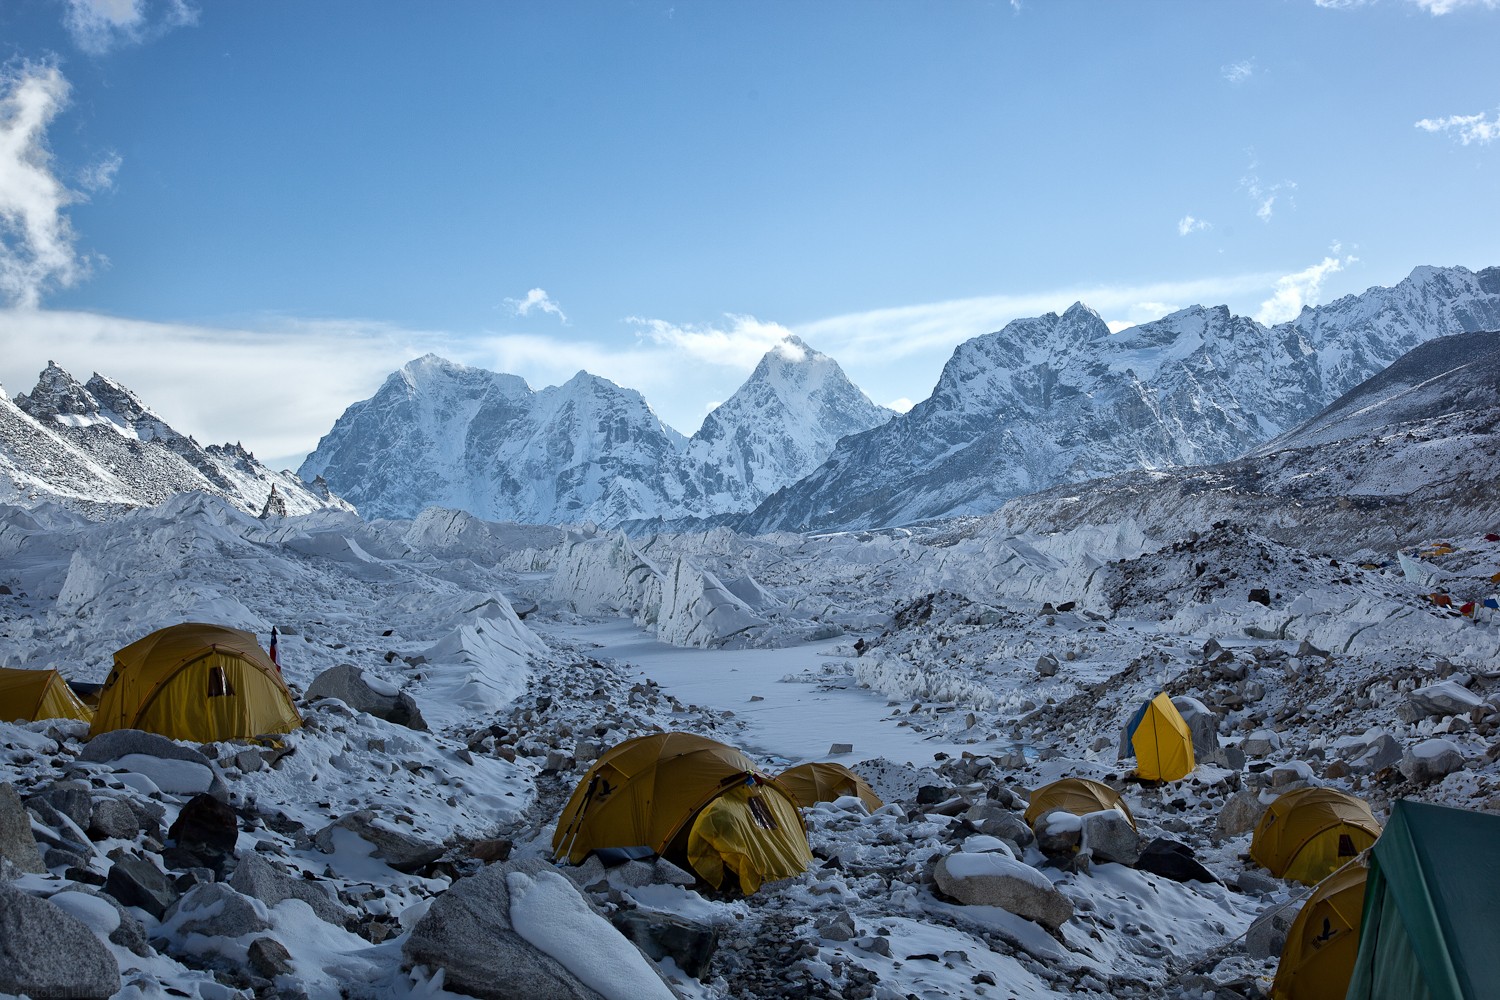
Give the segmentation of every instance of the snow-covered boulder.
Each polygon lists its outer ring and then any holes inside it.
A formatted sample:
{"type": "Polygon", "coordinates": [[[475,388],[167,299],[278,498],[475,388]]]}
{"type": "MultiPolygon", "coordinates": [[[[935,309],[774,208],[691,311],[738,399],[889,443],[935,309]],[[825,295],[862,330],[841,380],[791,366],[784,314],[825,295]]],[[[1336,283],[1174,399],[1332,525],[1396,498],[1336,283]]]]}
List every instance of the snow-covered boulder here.
{"type": "Polygon", "coordinates": [[[307,904],[320,919],[341,927],[350,914],[345,907],[335,900],[326,883],[296,878],[282,871],[255,851],[245,851],[240,856],[229,885],[237,891],[272,907],[288,898],[298,899],[307,904]]]}
{"type": "Polygon", "coordinates": [[[1426,718],[1444,718],[1449,716],[1464,715],[1485,704],[1480,696],[1453,680],[1444,680],[1415,690],[1408,696],[1408,700],[1401,708],[1401,715],[1411,721],[1426,718]]]}
{"type": "Polygon", "coordinates": [[[1117,808],[1091,812],[1081,817],[1081,833],[1080,852],[1087,852],[1095,862],[1116,862],[1127,865],[1134,865],[1140,856],[1143,841],[1133,825],[1117,808]]]}
{"type": "Polygon", "coordinates": [[[340,664],[320,673],[307,688],[307,699],[329,698],[338,699],[354,709],[418,731],[424,731],[428,728],[414,699],[391,684],[351,664],[340,664]]]}
{"type": "Polygon", "coordinates": [[[391,823],[380,818],[371,810],[357,810],[343,816],[317,833],[314,838],[315,845],[326,854],[335,854],[343,850],[361,851],[348,840],[352,836],[371,846],[363,848],[398,871],[412,873],[440,857],[444,851],[442,845],[430,842],[397,829],[391,823]]]}
{"type": "Polygon", "coordinates": [[[989,852],[974,854],[960,852],[943,857],[934,869],[935,881],[942,892],[963,904],[996,906],[1041,924],[1054,931],[1073,916],[1073,905],[1042,873],[999,852],[989,852]]]}
{"type": "Polygon", "coordinates": [[[48,997],[70,997],[82,1000],[102,1000],[117,993],[122,985],[117,961],[86,923],[49,901],[35,898],[0,880],[0,993],[48,997]]]}
{"type": "Polygon", "coordinates": [[[1457,746],[1448,740],[1438,738],[1427,740],[1407,749],[1400,763],[1401,773],[1409,780],[1417,784],[1427,784],[1440,780],[1447,775],[1464,768],[1465,758],[1457,746]]]}
{"type": "Polygon", "coordinates": [[[199,935],[210,938],[235,938],[269,929],[270,925],[265,904],[239,892],[224,882],[205,882],[193,886],[166,911],[160,932],[163,936],[172,937],[199,935]]]}
{"type": "Polygon", "coordinates": [[[1198,764],[1212,763],[1222,765],[1228,764],[1218,736],[1219,716],[1198,699],[1187,696],[1179,696],[1171,699],[1172,703],[1189,727],[1192,739],[1195,759],[1198,764]]]}

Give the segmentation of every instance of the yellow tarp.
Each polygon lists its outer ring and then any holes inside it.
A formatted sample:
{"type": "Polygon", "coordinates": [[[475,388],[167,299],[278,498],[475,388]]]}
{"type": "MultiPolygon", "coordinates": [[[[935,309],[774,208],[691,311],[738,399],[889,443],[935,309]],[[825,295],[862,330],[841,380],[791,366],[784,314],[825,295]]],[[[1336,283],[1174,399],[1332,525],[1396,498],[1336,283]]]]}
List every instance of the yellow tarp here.
{"type": "Polygon", "coordinates": [[[1250,857],[1276,876],[1314,885],[1372,845],[1382,831],[1365,801],[1333,788],[1301,788],[1281,795],[1271,804],[1257,825],[1251,842],[1250,857]]]}
{"type": "Polygon", "coordinates": [[[1147,704],[1140,720],[1130,738],[1137,760],[1137,774],[1142,780],[1165,781],[1176,781],[1190,773],[1195,766],[1191,732],[1187,724],[1165,693],[1159,693],[1147,704]]]}
{"type": "Polygon", "coordinates": [[[1034,824],[1038,818],[1051,811],[1060,810],[1079,816],[1098,811],[1114,808],[1121,810],[1134,828],[1135,823],[1131,810],[1118,792],[1103,783],[1089,779],[1073,777],[1062,779],[1041,787],[1032,793],[1024,818],[1028,824],[1034,824]]]}
{"type": "Polygon", "coordinates": [[[207,742],[289,732],[302,724],[293,699],[278,670],[250,632],[210,624],[190,623],[159,630],[118,651],[95,713],[91,735],[124,728],[142,729],[175,739],[207,742]]]}
{"type": "Polygon", "coordinates": [[[1321,1000],[1346,996],[1357,955],[1368,869],[1356,863],[1349,865],[1320,882],[1294,920],[1288,932],[1272,990],[1272,1000],[1321,1000]]]}
{"type": "Polygon", "coordinates": [[[12,722],[17,721],[29,722],[43,719],[62,718],[90,721],[93,712],[73,693],[56,669],[34,670],[0,668],[0,721],[12,722]]]}
{"type": "Polygon", "coordinates": [[[835,762],[807,762],[788,769],[780,774],[776,779],[781,788],[790,794],[799,806],[806,808],[818,802],[831,801],[847,795],[855,795],[872,812],[884,804],[880,798],[860,776],[845,766],[835,762]]]}
{"type": "Polygon", "coordinates": [[[773,786],[740,784],[715,798],[699,812],[691,827],[687,845],[687,860],[695,872],[716,889],[724,887],[726,872],[732,872],[745,895],[756,892],[762,882],[794,877],[811,866],[812,858],[805,831],[792,801],[773,786]]]}

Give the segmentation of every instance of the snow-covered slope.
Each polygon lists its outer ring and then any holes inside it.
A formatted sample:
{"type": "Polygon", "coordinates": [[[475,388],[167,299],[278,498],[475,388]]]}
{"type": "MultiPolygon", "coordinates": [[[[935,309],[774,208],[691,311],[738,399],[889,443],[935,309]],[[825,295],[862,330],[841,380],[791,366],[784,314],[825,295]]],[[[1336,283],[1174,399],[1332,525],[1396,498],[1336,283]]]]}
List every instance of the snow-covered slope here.
{"type": "Polygon", "coordinates": [[[860,528],[991,511],[1010,497],[1130,469],[1151,469],[1226,461],[1313,416],[1326,405],[1418,344],[1448,334],[1500,327],[1500,269],[1422,268],[1392,288],[1376,288],[1303,313],[1295,320],[1270,328],[1221,308],[1192,307],[1111,336],[1098,314],[1078,303],[1064,313],[1011,322],[1003,330],[967,341],[955,350],[930,398],[887,424],[842,441],[825,464],[802,481],[772,496],[739,525],[749,531],[860,528]]]}
{"type": "Polygon", "coordinates": [[[322,475],[370,516],[411,516],[429,504],[462,509],[483,517],[540,523],[611,524],[640,519],[692,517],[743,511],[817,465],[842,435],[873,426],[890,416],[851,385],[835,363],[794,338],[767,354],[748,381],[687,441],[660,421],[638,393],[582,371],[563,385],[534,392],[519,378],[460,365],[428,354],[392,374],[373,398],[351,405],[300,469],[303,476],[322,475]]]}
{"type": "Polygon", "coordinates": [[[259,514],[269,506],[272,512],[298,514],[326,508],[351,510],[348,504],[331,493],[324,482],[305,483],[289,472],[272,472],[237,444],[204,447],[171,427],[123,385],[96,373],[85,386],[56,364],[48,364],[32,393],[0,400],[0,500],[25,504],[52,500],[83,510],[158,504],[178,494],[197,491],[222,496],[242,510],[259,514]]]}

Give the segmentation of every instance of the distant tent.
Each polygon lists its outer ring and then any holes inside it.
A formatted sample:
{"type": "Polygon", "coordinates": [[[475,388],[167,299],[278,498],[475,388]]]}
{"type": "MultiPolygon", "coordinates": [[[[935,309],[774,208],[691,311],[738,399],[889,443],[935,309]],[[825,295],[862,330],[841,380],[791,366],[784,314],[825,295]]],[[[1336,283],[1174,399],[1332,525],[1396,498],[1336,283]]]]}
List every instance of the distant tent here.
{"type": "Polygon", "coordinates": [[[1141,779],[1151,781],[1176,781],[1190,773],[1196,767],[1190,728],[1165,693],[1158,693],[1155,697],[1145,702],[1132,717],[1125,730],[1137,760],[1137,774],[1141,779]]]}
{"type": "Polygon", "coordinates": [[[884,803],[863,778],[842,764],[831,762],[807,762],[786,770],[777,777],[778,784],[793,797],[799,806],[808,807],[818,802],[831,801],[843,796],[856,795],[870,812],[880,808],[884,803]]]}
{"type": "Polygon", "coordinates": [[[94,714],[73,692],[55,669],[30,670],[0,667],[0,721],[8,722],[19,721],[27,722],[61,717],[89,722],[94,714]]]}
{"type": "Polygon", "coordinates": [[[1319,883],[1298,913],[1288,931],[1271,993],[1272,1000],[1320,1000],[1343,997],[1349,985],[1359,943],[1362,911],[1368,871],[1361,863],[1350,863],[1319,883]]]}
{"type": "Polygon", "coordinates": [[[1032,793],[1029,805],[1024,814],[1027,824],[1033,824],[1048,812],[1060,810],[1079,816],[1094,812],[1115,808],[1122,812],[1132,825],[1136,825],[1130,809],[1120,794],[1106,784],[1090,779],[1073,777],[1059,780],[1039,788],[1032,793]]]}
{"type": "Polygon", "coordinates": [[[1251,858],[1276,876],[1314,885],[1372,845],[1381,834],[1381,827],[1364,801],[1337,789],[1321,787],[1304,787],[1285,793],[1272,802],[1256,826],[1250,848],[1251,858]]]}
{"type": "Polygon", "coordinates": [[[1493,963],[1497,944],[1495,909],[1500,890],[1500,816],[1400,800],[1393,805],[1389,825],[1372,852],[1359,947],[1347,997],[1354,1000],[1474,1000],[1498,996],[1493,963]]]}
{"type": "Polygon", "coordinates": [[[114,666],[105,683],[91,729],[91,736],[116,729],[139,728],[175,739],[208,742],[290,732],[302,724],[290,692],[273,663],[250,632],[212,624],[188,623],[158,630],[116,652],[114,666]]]}
{"type": "Polygon", "coordinates": [[[555,858],[579,865],[593,850],[644,846],[674,862],[686,864],[714,888],[735,884],[746,894],[755,892],[762,882],[790,877],[807,869],[813,862],[804,826],[794,800],[739,751],[702,736],[676,732],[652,734],[626,741],[602,754],[580,781],[559,818],[552,845],[555,858]]]}

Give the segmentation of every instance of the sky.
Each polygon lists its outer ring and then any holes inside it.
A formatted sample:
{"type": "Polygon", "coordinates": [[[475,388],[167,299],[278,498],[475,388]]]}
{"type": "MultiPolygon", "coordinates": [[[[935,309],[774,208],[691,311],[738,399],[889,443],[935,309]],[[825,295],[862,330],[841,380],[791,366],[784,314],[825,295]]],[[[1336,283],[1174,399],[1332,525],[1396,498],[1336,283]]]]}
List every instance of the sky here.
{"type": "Polygon", "coordinates": [[[427,352],[553,386],[583,369],[639,391],[669,425],[690,434],[788,332],[833,357],[875,402],[903,409],[928,396],[954,346],[1017,319],[1085,301],[1117,329],[1193,304],[1219,305],[1273,324],[1310,305],[1401,280],[1417,265],[1500,265],[1500,0],[1225,0],[1221,2],[664,2],[208,3],[197,0],[6,0],[0,7],[0,381],[10,395],[29,390],[49,359],[85,380],[95,370],[122,382],[177,428],[206,444],[239,441],[273,467],[296,467],[349,404],[372,395],[391,371],[427,352]]]}

